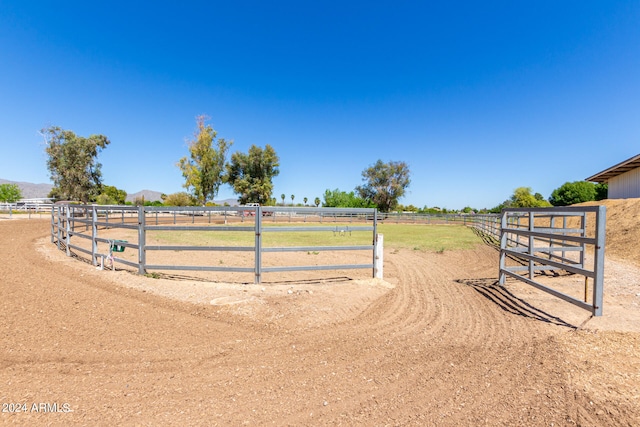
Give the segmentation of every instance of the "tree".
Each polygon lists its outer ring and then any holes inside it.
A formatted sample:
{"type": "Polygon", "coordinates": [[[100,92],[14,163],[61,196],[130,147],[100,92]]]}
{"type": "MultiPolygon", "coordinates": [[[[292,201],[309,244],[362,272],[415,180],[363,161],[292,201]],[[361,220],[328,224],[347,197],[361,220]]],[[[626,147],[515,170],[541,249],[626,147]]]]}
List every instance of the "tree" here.
{"type": "Polygon", "coordinates": [[[320,198],[318,197],[317,196],[314,200],[314,204],[315,204],[317,208],[321,202],[320,198]]]}
{"type": "Polygon", "coordinates": [[[509,200],[504,203],[505,207],[548,207],[552,205],[541,196],[537,199],[535,195],[531,194],[532,190],[530,187],[520,187],[515,189],[513,194],[509,200]]]}
{"type": "Polygon", "coordinates": [[[386,212],[393,210],[398,203],[398,201],[405,193],[406,188],[410,185],[410,171],[407,163],[398,161],[391,161],[387,163],[378,160],[374,165],[366,169],[362,172],[362,176],[365,183],[363,186],[359,186],[355,189],[361,197],[374,203],[381,211],[386,212]]]}
{"type": "Polygon", "coordinates": [[[596,200],[597,191],[596,190],[596,184],[585,181],[576,181],[574,182],[567,182],[552,192],[548,202],[555,206],[564,206],[596,200]]]}
{"type": "Polygon", "coordinates": [[[323,207],[340,207],[361,208],[372,207],[374,206],[372,202],[356,195],[353,191],[348,193],[347,192],[336,189],[332,191],[327,189],[324,194],[324,200],[323,207]]]}
{"type": "Polygon", "coordinates": [[[281,195],[282,203],[283,207],[285,203],[285,201],[286,196],[283,192],[281,195]]]}
{"type": "Polygon", "coordinates": [[[0,202],[7,203],[14,203],[22,198],[22,194],[20,189],[17,184],[12,184],[6,183],[8,184],[0,184],[0,202]]]}
{"type": "Polygon", "coordinates": [[[292,194],[291,196],[292,204],[292,206],[295,198],[295,195],[292,194]]]}
{"type": "Polygon", "coordinates": [[[113,204],[124,205],[126,200],[127,195],[126,191],[119,189],[114,186],[102,185],[100,189],[100,194],[96,200],[96,203],[101,204],[113,204]],[[100,201],[108,201],[108,203],[100,203],[99,199],[100,201]]]}
{"type": "Polygon", "coordinates": [[[226,177],[227,181],[233,188],[235,193],[239,195],[239,201],[241,204],[254,203],[266,204],[271,198],[273,187],[272,178],[279,174],[279,159],[274,149],[268,144],[263,148],[252,145],[247,154],[239,152],[234,153],[231,158],[231,163],[227,165],[227,173],[226,177]]]}
{"type": "Polygon", "coordinates": [[[166,196],[164,203],[167,206],[190,206],[194,204],[193,196],[185,192],[177,192],[179,193],[174,193],[166,196]]]}
{"type": "Polygon", "coordinates": [[[595,200],[598,201],[603,200],[608,198],[608,183],[604,182],[606,183],[597,183],[596,186],[596,196],[595,200]]]}
{"type": "Polygon", "coordinates": [[[180,159],[178,165],[185,179],[184,187],[191,192],[199,205],[205,205],[207,201],[212,200],[217,196],[220,187],[223,182],[223,178],[227,153],[233,142],[220,138],[216,139],[217,133],[211,125],[205,124],[207,118],[202,115],[196,118],[197,128],[193,140],[189,142],[190,158],[184,157],[180,159]]]}
{"type": "Polygon", "coordinates": [[[305,206],[307,205],[308,199],[307,197],[304,197],[303,200],[305,206]]]}
{"type": "Polygon", "coordinates": [[[104,193],[102,193],[96,197],[95,203],[99,205],[114,205],[119,204],[112,197],[104,193]]]}
{"type": "Polygon", "coordinates": [[[79,136],[69,130],[64,130],[59,127],[52,126],[41,131],[47,145],[45,151],[49,157],[47,164],[54,186],[50,194],[51,197],[67,200],[77,200],[86,203],[95,198],[98,194],[102,179],[101,164],[96,161],[98,153],[110,143],[109,139],[102,135],[92,135],[87,138],[79,136]]]}

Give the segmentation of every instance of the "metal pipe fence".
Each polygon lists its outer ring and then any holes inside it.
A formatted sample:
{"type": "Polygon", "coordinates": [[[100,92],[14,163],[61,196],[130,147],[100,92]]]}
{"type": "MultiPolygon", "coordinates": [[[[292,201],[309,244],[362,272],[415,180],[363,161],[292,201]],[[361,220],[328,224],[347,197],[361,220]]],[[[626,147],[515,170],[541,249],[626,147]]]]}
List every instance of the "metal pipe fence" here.
{"type": "Polygon", "coordinates": [[[497,245],[499,244],[500,233],[501,225],[500,214],[478,214],[470,216],[466,220],[465,224],[471,226],[497,245]]]}
{"type": "Polygon", "coordinates": [[[47,218],[51,213],[53,204],[49,203],[18,202],[16,203],[0,203],[0,217],[3,217],[11,219],[16,218],[47,218]]]}
{"type": "Polygon", "coordinates": [[[501,216],[499,284],[504,285],[507,277],[514,278],[589,311],[596,316],[602,315],[603,296],[606,213],[606,206],[590,206],[584,207],[541,208],[514,208],[504,209],[501,216]],[[561,270],[584,277],[585,290],[583,299],[568,295],[541,283],[536,277],[536,272],[561,270]],[[588,295],[588,279],[593,281],[592,295],[588,295]],[[593,218],[593,227],[588,224],[587,218],[593,218]],[[507,258],[517,262],[508,263],[507,258]]]}
{"type": "Polygon", "coordinates": [[[288,271],[321,270],[371,269],[374,277],[379,277],[381,253],[377,243],[377,209],[275,207],[245,206],[235,207],[147,207],[56,204],[51,212],[51,241],[70,256],[72,250],[84,253],[90,256],[93,265],[104,267],[105,260],[113,264],[120,263],[137,269],[140,274],[161,270],[186,270],[253,273],[255,283],[260,283],[264,273],[288,271]],[[345,259],[345,263],[317,265],[290,265],[264,266],[263,253],[308,252],[318,253],[331,251],[371,251],[371,261],[366,263],[350,263],[345,259]],[[253,255],[253,265],[179,265],[175,263],[148,262],[149,254],[168,253],[172,251],[243,252],[253,255]],[[282,233],[331,233],[335,235],[365,234],[365,244],[314,245],[312,239],[309,245],[289,246],[264,246],[264,236],[282,233]],[[180,233],[194,237],[194,232],[201,236],[210,236],[212,240],[222,240],[230,235],[236,236],[231,244],[171,244],[161,243],[151,244],[147,241],[150,234],[167,233],[170,240],[180,233]],[[135,237],[129,240],[107,238],[105,230],[126,230],[135,237]],[[136,251],[137,259],[126,258],[119,254],[126,248],[136,251]],[[321,225],[306,225],[307,222],[321,225]]]}

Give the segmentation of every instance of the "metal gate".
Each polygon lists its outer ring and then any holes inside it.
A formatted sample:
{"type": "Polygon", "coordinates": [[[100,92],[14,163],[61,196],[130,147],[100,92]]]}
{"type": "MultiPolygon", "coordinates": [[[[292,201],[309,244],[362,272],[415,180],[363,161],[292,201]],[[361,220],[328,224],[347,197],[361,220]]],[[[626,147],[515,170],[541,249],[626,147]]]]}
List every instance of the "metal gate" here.
{"type": "Polygon", "coordinates": [[[539,208],[510,208],[502,210],[500,237],[500,253],[499,284],[504,285],[507,277],[514,278],[589,311],[596,316],[602,315],[603,297],[606,209],[604,205],[583,207],[539,208]],[[536,278],[536,272],[562,270],[585,277],[585,298],[581,299],[568,295],[541,283],[536,278]],[[589,278],[594,282],[591,296],[587,295],[589,278]]]}

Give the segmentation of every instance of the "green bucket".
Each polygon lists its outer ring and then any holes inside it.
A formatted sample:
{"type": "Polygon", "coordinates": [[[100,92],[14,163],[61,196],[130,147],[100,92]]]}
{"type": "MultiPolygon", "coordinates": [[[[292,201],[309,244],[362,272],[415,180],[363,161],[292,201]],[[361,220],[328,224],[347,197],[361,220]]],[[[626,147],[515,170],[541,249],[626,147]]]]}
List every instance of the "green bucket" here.
{"type": "Polygon", "coordinates": [[[114,240],[111,244],[112,251],[115,252],[124,252],[125,248],[126,247],[118,243],[125,243],[128,241],[124,240],[114,240]]]}

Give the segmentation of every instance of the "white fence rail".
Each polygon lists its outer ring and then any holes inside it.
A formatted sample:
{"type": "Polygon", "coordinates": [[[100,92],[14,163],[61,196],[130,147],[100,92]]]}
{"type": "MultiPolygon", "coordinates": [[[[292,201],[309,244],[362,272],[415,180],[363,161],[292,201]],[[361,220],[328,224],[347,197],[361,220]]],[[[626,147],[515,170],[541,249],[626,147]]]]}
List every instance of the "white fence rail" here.
{"type": "Polygon", "coordinates": [[[53,204],[49,203],[40,203],[19,202],[15,203],[0,203],[0,217],[12,219],[15,218],[45,218],[52,213],[51,212],[53,204]]]}

